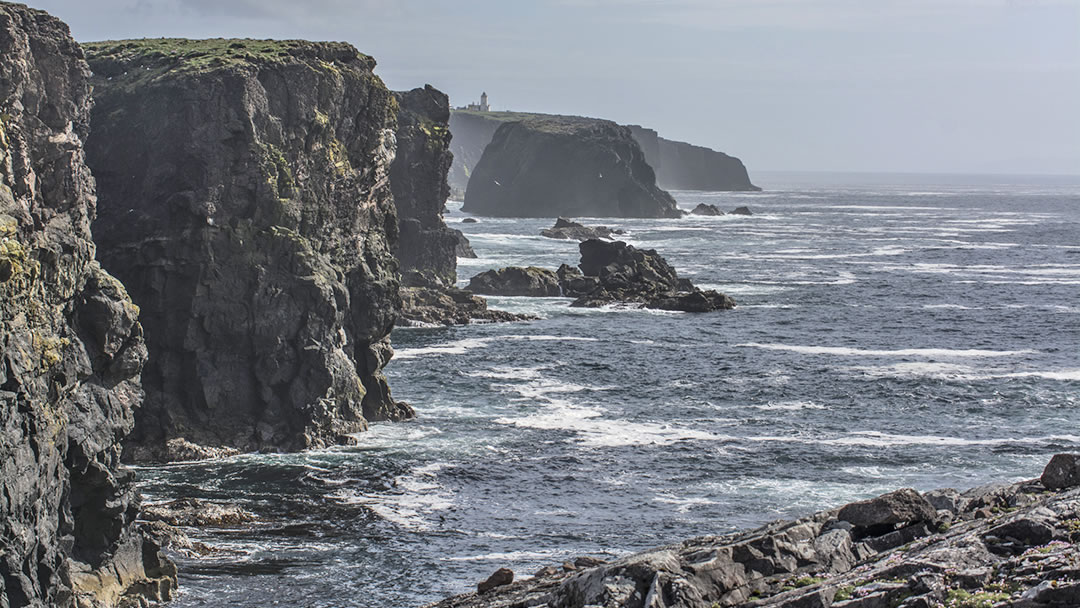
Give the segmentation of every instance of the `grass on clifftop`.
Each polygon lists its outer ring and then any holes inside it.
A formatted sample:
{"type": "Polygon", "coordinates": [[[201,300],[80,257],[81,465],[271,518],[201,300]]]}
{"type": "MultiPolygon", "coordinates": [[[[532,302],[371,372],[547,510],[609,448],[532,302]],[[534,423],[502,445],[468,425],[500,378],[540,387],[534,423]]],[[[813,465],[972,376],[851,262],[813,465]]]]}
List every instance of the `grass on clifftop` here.
{"type": "Polygon", "coordinates": [[[500,122],[521,122],[538,131],[553,133],[572,133],[600,125],[616,124],[611,121],[604,119],[575,116],[505,111],[501,112],[484,112],[473,110],[453,110],[453,114],[460,114],[500,122]]]}
{"type": "Polygon", "coordinates": [[[336,69],[332,62],[359,60],[373,70],[375,62],[372,58],[359,52],[349,44],[336,42],[314,42],[298,40],[210,39],[197,40],[174,38],[158,38],[91,42],[83,45],[93,69],[105,77],[117,76],[135,68],[162,69],[180,73],[197,73],[228,68],[290,63],[300,59],[317,59],[329,69],[336,69]]]}

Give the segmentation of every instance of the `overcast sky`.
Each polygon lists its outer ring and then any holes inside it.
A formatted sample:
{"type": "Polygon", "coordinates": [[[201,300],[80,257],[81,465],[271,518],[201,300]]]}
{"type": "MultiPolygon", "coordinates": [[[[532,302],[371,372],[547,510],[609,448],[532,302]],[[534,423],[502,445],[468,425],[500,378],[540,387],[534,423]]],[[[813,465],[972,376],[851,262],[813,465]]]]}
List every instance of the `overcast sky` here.
{"type": "Polygon", "coordinates": [[[486,89],[494,108],[596,116],[656,128],[662,136],[716,148],[742,158],[751,170],[794,170],[1080,174],[1080,0],[456,0],[28,0],[68,22],[78,41],[157,36],[291,38],[349,41],[378,60],[378,72],[391,88],[404,89],[429,83],[448,93],[456,106],[473,101],[486,89]]]}

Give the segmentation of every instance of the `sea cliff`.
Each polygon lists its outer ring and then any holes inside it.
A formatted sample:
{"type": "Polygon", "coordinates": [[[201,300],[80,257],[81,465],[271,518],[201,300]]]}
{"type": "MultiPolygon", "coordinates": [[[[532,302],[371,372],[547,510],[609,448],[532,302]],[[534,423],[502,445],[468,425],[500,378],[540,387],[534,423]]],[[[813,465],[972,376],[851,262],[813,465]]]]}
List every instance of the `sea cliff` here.
{"type": "Polygon", "coordinates": [[[84,160],[83,141],[87,134],[91,104],[89,74],[82,49],[73,41],[66,25],[44,12],[0,2],[0,346],[0,606],[115,606],[169,598],[176,583],[176,570],[134,526],[139,502],[132,485],[133,475],[120,464],[121,441],[130,431],[143,394],[137,381],[146,356],[138,310],[121,284],[97,264],[90,226],[95,214],[95,184],[84,160]]]}
{"type": "Polygon", "coordinates": [[[99,184],[99,215],[96,223],[102,263],[123,281],[140,307],[150,358],[142,376],[146,399],[128,446],[135,459],[165,459],[170,441],[183,440],[207,447],[247,450],[293,450],[348,442],[372,420],[396,420],[411,416],[411,408],[393,400],[381,370],[392,354],[388,338],[400,301],[395,249],[399,231],[390,183],[398,102],[373,72],[375,61],[347,44],[288,41],[154,39],[87,44],[96,98],[86,156],[99,184]]]}
{"type": "Polygon", "coordinates": [[[656,186],[654,173],[628,128],[604,120],[558,117],[532,117],[521,121],[507,122],[498,128],[472,172],[464,200],[463,210],[471,213],[507,217],[601,216],[608,217],[679,217],[681,213],[672,197],[656,186]]]}

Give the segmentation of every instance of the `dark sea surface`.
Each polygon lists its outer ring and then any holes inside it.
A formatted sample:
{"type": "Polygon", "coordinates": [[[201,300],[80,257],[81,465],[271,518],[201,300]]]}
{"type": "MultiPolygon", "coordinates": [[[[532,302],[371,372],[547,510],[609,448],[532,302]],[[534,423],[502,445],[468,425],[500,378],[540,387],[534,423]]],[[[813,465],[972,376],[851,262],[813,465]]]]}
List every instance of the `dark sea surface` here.
{"type": "MultiPolygon", "coordinates": [[[[571,310],[568,299],[490,298],[491,307],[540,315],[534,322],[394,331],[395,356],[387,371],[395,397],[414,404],[417,421],[375,425],[357,447],[288,455],[245,455],[221,461],[139,468],[142,492],[150,501],[190,496],[237,502],[261,518],[248,529],[193,531],[194,537],[226,552],[202,560],[180,558],[182,594],[174,606],[408,607],[467,590],[496,569],[508,565],[520,576],[579,555],[614,556],[698,535],[720,533],[806,513],[905,486],[926,490],[1036,477],[1052,453],[1080,448],[1080,179],[940,176],[827,176],[789,175],[758,176],[763,194],[673,192],[684,210],[706,201],[727,210],[746,204],[756,215],[652,220],[589,218],[583,222],[626,229],[628,243],[654,249],[699,286],[722,290],[737,299],[737,309],[701,315],[611,308],[571,310]]],[[[460,203],[450,203],[447,222],[467,234],[480,258],[460,261],[459,278],[500,266],[577,264],[577,244],[538,237],[554,220],[478,218],[480,223],[461,224],[460,203]]]]}

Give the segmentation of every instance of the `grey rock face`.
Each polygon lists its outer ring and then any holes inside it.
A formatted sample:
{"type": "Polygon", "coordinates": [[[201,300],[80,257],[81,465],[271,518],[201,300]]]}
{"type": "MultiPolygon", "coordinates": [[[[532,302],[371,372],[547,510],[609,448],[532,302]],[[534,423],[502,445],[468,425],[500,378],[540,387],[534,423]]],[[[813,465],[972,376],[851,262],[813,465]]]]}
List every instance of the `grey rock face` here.
{"type": "Polygon", "coordinates": [[[134,413],[143,397],[137,378],[147,356],[137,312],[122,285],[97,265],[90,227],[94,214],[94,180],[84,162],[82,141],[86,137],[91,100],[86,61],[65,24],[41,11],[0,1],[0,498],[0,606],[106,606],[169,598],[176,584],[176,570],[133,525],[139,504],[132,488],[133,474],[120,465],[120,440],[131,431],[134,413]]]}
{"type": "Polygon", "coordinates": [[[838,514],[840,520],[849,522],[858,528],[874,528],[882,526],[894,526],[898,524],[910,524],[933,520],[936,516],[936,510],[930,502],[915,490],[906,488],[871,499],[852,503],[842,508],[838,514]]]}
{"type": "Polygon", "coordinates": [[[654,173],[628,128],[603,120],[562,117],[533,117],[517,122],[508,122],[498,129],[470,177],[463,208],[466,212],[503,217],[602,216],[607,217],[678,217],[682,214],[671,195],[656,186],[654,173]]]}
{"type": "Polygon", "coordinates": [[[718,151],[703,147],[659,137],[655,130],[631,124],[630,129],[645,153],[647,162],[655,169],[658,184],[663,188],[675,189],[719,191],[760,191],[758,187],[753,185],[741,160],[718,151]]]}
{"type": "Polygon", "coordinates": [[[695,215],[716,216],[724,215],[724,212],[715,205],[703,203],[700,203],[690,212],[695,215]]]}
{"type": "Polygon", "coordinates": [[[623,234],[623,230],[611,229],[605,226],[588,227],[576,222],[560,217],[552,228],[542,230],[540,235],[549,238],[574,240],[583,241],[593,239],[608,239],[617,234],[623,234]]]}
{"type": "Polygon", "coordinates": [[[486,300],[468,291],[451,287],[406,287],[401,290],[403,304],[398,323],[402,326],[428,326],[461,325],[480,322],[505,322],[535,319],[535,317],[488,309],[486,300]]]}
{"type": "Polygon", "coordinates": [[[351,434],[365,429],[369,420],[397,420],[412,412],[392,399],[382,369],[392,352],[387,339],[399,304],[397,265],[392,254],[399,233],[389,177],[395,146],[393,96],[372,72],[376,62],[345,43],[159,39],[89,44],[96,99],[87,155],[99,183],[99,231],[103,264],[123,280],[142,309],[150,360],[142,376],[147,399],[128,444],[135,459],[164,458],[167,440],[181,437],[202,446],[258,450],[292,450],[355,441],[351,434]]]}

